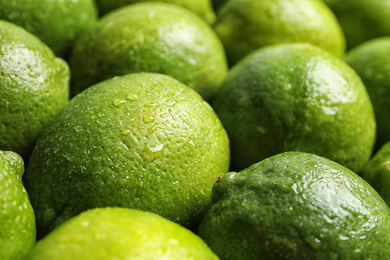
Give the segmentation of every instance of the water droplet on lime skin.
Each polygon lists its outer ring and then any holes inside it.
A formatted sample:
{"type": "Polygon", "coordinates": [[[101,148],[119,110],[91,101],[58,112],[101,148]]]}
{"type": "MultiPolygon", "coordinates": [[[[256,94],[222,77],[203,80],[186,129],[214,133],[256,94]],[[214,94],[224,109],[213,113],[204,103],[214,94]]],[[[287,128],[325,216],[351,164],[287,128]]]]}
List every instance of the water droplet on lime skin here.
{"type": "Polygon", "coordinates": [[[61,155],[65,158],[67,159],[65,160],[72,161],[73,161],[73,157],[69,154],[65,154],[65,153],[61,155]]]}
{"type": "Polygon", "coordinates": [[[130,130],[124,130],[120,132],[122,133],[120,134],[125,135],[130,135],[130,130]]]}
{"type": "Polygon", "coordinates": [[[113,102],[113,103],[115,107],[119,107],[128,101],[125,100],[115,99],[113,102]]]}
{"type": "Polygon", "coordinates": [[[131,101],[138,101],[139,99],[137,95],[135,94],[128,94],[126,98],[131,101]]]}
{"type": "Polygon", "coordinates": [[[84,128],[81,126],[75,126],[74,129],[76,132],[80,132],[84,131],[84,128]]]}
{"type": "Polygon", "coordinates": [[[153,116],[145,115],[143,117],[143,122],[146,123],[150,123],[154,122],[155,118],[153,116]]]}
{"type": "Polygon", "coordinates": [[[160,144],[158,145],[153,146],[145,145],[145,146],[141,153],[142,158],[147,161],[152,161],[163,156],[164,154],[164,144],[160,144]]]}

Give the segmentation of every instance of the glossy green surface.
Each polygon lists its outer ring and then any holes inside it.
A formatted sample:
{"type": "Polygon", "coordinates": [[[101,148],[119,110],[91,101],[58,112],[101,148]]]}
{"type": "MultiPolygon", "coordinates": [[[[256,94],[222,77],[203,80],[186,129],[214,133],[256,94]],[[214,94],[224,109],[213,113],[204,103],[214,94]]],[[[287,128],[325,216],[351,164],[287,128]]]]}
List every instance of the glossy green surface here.
{"type": "Polygon", "coordinates": [[[114,11],[102,18],[94,29],[85,34],[76,41],[70,60],[70,64],[72,71],[72,90],[75,94],[88,87],[103,80],[116,76],[137,72],[152,72],[166,74],[171,76],[197,91],[206,99],[212,97],[219,88],[227,73],[227,65],[226,56],[221,43],[212,29],[198,17],[189,11],[166,3],[137,3],[114,11]]]}
{"type": "Polygon", "coordinates": [[[1,113],[0,122],[0,150],[9,150],[14,151],[21,155],[26,159],[29,155],[34,145],[42,130],[54,115],[68,102],[69,94],[69,76],[70,72],[68,66],[64,60],[56,57],[50,49],[37,38],[20,27],[5,21],[0,21],[0,109],[1,113]]]}
{"type": "Polygon", "coordinates": [[[318,46],[331,53],[337,56],[343,56],[345,49],[345,41],[344,36],[339,24],[334,15],[322,1],[314,0],[229,0],[217,10],[217,20],[214,26],[216,33],[220,38],[225,48],[230,65],[233,65],[252,51],[264,46],[278,43],[299,42],[306,42],[318,46]]]}
{"type": "MultiPolygon", "coordinates": [[[[180,6],[185,8],[195,13],[205,21],[210,24],[214,22],[216,18],[215,14],[212,8],[211,0],[195,0],[197,1],[189,0],[158,0],[157,2],[162,2],[168,3],[180,6]]],[[[103,15],[111,11],[127,5],[142,2],[156,2],[155,0],[96,0],[97,5],[99,9],[99,15],[103,15]]]]}
{"type": "Polygon", "coordinates": [[[0,259],[13,260],[21,260],[35,244],[35,237],[36,233],[35,222],[35,216],[26,191],[22,183],[22,176],[24,172],[24,164],[22,158],[14,152],[6,151],[0,151],[0,259]]]}
{"type": "Polygon", "coordinates": [[[343,30],[346,40],[348,50],[366,41],[383,36],[390,36],[390,2],[385,0],[323,0],[330,8],[337,18],[343,30]]]}
{"type": "Polygon", "coordinates": [[[74,39],[85,30],[90,28],[97,21],[97,9],[94,0],[19,0],[15,1],[11,0],[0,1],[0,19],[8,21],[18,25],[22,27],[39,38],[54,51],[57,56],[65,56],[73,44],[74,39]]]}
{"type": "Polygon", "coordinates": [[[122,208],[101,208],[87,211],[71,219],[53,231],[47,236],[38,242],[36,247],[29,253],[25,260],[41,259],[60,260],[67,260],[71,259],[88,260],[92,259],[99,260],[105,260],[110,259],[121,260],[136,259],[140,260],[153,259],[168,259],[188,260],[192,259],[213,260],[218,260],[218,258],[199,237],[177,224],[152,213],[122,208]]]}
{"type": "Polygon", "coordinates": [[[354,48],[345,55],[345,60],[359,75],[365,85],[373,105],[377,124],[377,131],[376,150],[384,144],[390,140],[390,122],[389,118],[390,112],[390,104],[389,100],[390,92],[390,37],[383,37],[368,41],[354,48]]]}
{"type": "Polygon", "coordinates": [[[216,254],[222,259],[244,260],[249,259],[362,259],[386,259],[390,253],[390,209],[376,191],[355,173],[328,159],[311,154],[296,152],[286,152],[266,159],[240,172],[231,172],[223,176],[221,181],[215,184],[212,197],[213,204],[200,225],[198,233],[216,254]]]}
{"type": "Polygon", "coordinates": [[[213,106],[228,133],[231,142],[232,164],[233,170],[242,170],[250,165],[277,153],[294,150],[315,153],[333,160],[357,172],[369,158],[372,152],[375,140],[376,126],[372,105],[364,85],[356,73],[342,60],[318,48],[308,44],[281,44],[260,49],[248,56],[234,67],[230,72],[213,102],[213,106]]]}
{"type": "Polygon", "coordinates": [[[170,77],[162,74],[142,73],[114,78],[96,85],[74,97],[62,111],[52,120],[50,125],[46,128],[33,151],[26,173],[26,184],[37,218],[37,227],[44,233],[71,217],[89,208],[109,206],[127,207],[150,211],[161,215],[173,221],[189,227],[197,224],[205,209],[211,201],[211,187],[220,174],[228,171],[230,157],[229,142],[225,130],[209,104],[202,99],[196,92],[170,77]]]}
{"type": "Polygon", "coordinates": [[[388,142],[383,145],[365,165],[361,173],[360,172],[361,177],[371,184],[384,199],[389,206],[390,204],[390,143],[388,142]]]}

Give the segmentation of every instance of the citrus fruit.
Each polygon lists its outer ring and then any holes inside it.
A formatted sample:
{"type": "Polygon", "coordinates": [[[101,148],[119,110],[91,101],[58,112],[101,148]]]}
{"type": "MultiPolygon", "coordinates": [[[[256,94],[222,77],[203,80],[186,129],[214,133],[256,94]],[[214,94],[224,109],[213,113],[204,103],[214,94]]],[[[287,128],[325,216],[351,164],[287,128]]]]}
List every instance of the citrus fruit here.
{"type": "Polygon", "coordinates": [[[390,124],[388,117],[390,114],[390,104],[387,99],[390,95],[390,37],[383,37],[371,40],[370,40],[354,48],[347,53],[344,60],[354,69],[361,78],[365,85],[372,102],[376,118],[377,126],[376,150],[381,147],[385,143],[390,141],[390,124]]]}
{"type": "Polygon", "coordinates": [[[390,207],[390,142],[387,142],[378,150],[370,160],[370,161],[365,164],[363,169],[360,174],[361,177],[366,180],[369,184],[373,186],[386,202],[390,207]]]}
{"type": "Polygon", "coordinates": [[[303,43],[292,43],[270,46],[261,48],[246,57],[233,67],[215,98],[212,105],[230,137],[233,170],[242,170],[250,165],[277,153],[293,150],[318,154],[338,162],[354,171],[359,171],[363,165],[369,158],[372,152],[375,140],[376,124],[372,105],[364,85],[356,72],[342,60],[315,46],[303,43]]]}
{"type": "Polygon", "coordinates": [[[335,15],[345,35],[347,48],[348,50],[368,40],[384,36],[390,36],[390,2],[383,0],[323,0],[328,5],[335,15]]]}
{"type": "Polygon", "coordinates": [[[103,80],[116,76],[137,72],[152,72],[166,74],[171,76],[197,91],[206,99],[210,98],[218,89],[227,73],[227,67],[226,56],[220,41],[211,28],[203,21],[193,13],[181,7],[165,3],[152,3],[147,2],[129,5],[116,10],[103,17],[95,27],[81,36],[76,42],[70,58],[70,65],[72,72],[72,92],[76,94],[88,87],[103,80]]]}
{"type": "Polygon", "coordinates": [[[218,258],[200,238],[190,231],[181,226],[158,215],[148,212],[130,209],[120,208],[97,208],[86,211],[62,224],[37,243],[36,247],[29,253],[25,260],[42,259],[60,260],[63,259],[74,259],[87,260],[94,259],[99,260],[114,259],[118,260],[137,259],[192,259],[217,260],[218,258]]]}
{"type": "Polygon", "coordinates": [[[96,0],[99,10],[100,15],[103,15],[111,11],[127,5],[136,3],[141,2],[164,2],[180,6],[185,8],[195,13],[207,23],[211,24],[215,21],[216,17],[212,7],[211,0],[199,0],[195,1],[191,0],[136,0],[96,0]]]}
{"type": "Polygon", "coordinates": [[[65,61],[56,57],[50,49],[36,37],[22,28],[6,21],[0,21],[0,82],[1,86],[0,91],[0,109],[1,113],[0,122],[0,150],[6,150],[15,151],[26,159],[30,153],[40,133],[52,117],[68,102],[69,96],[69,68],[65,61]]]}
{"type": "Polygon", "coordinates": [[[72,47],[74,39],[85,30],[91,27],[97,21],[97,9],[94,0],[25,0],[7,1],[0,1],[0,19],[8,21],[18,25],[22,27],[39,38],[54,51],[57,56],[65,57],[70,48],[72,47]]]}
{"type": "Polygon", "coordinates": [[[36,214],[38,233],[43,234],[67,219],[89,208],[112,206],[132,208],[154,212],[189,228],[196,226],[210,202],[211,190],[216,179],[229,168],[229,140],[221,123],[209,104],[200,97],[195,91],[167,75],[151,73],[134,73],[104,81],[89,88],[73,98],[51,122],[42,134],[35,147],[26,171],[26,187],[36,214]]]}
{"type": "Polygon", "coordinates": [[[214,26],[216,32],[224,45],[230,65],[233,65],[249,53],[261,47],[272,44],[294,42],[306,42],[318,46],[331,53],[337,56],[343,56],[345,49],[345,38],[338,22],[334,15],[326,5],[322,1],[314,0],[231,0],[222,5],[217,12],[217,20],[214,26]]]}
{"type": "Polygon", "coordinates": [[[328,159],[313,154],[298,152],[286,152],[265,159],[240,172],[233,172],[223,175],[222,179],[214,185],[212,197],[213,204],[200,224],[198,234],[221,259],[340,259],[386,259],[390,253],[390,209],[377,192],[365,181],[352,171],[328,159]]]}
{"type": "Polygon", "coordinates": [[[17,260],[22,259],[35,244],[36,237],[35,216],[26,191],[22,183],[22,176],[24,172],[24,163],[22,158],[17,154],[11,151],[0,151],[0,258],[8,260],[17,260]]]}

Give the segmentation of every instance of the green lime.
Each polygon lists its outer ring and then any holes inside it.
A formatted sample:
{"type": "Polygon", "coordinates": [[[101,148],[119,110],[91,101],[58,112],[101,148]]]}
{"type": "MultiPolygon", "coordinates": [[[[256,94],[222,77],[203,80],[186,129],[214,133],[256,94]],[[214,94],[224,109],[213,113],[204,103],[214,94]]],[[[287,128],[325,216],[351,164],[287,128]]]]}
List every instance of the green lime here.
{"type": "Polygon", "coordinates": [[[344,60],[358,73],[365,85],[372,102],[376,118],[377,126],[377,132],[376,147],[379,148],[386,142],[390,141],[390,122],[388,119],[390,112],[390,104],[387,99],[390,95],[390,37],[383,37],[368,41],[354,48],[347,53],[344,60]]]}
{"type": "Polygon", "coordinates": [[[343,56],[345,49],[345,38],[338,22],[334,15],[326,5],[322,1],[314,0],[230,0],[221,6],[217,13],[217,20],[214,26],[217,34],[220,38],[226,50],[227,56],[230,64],[233,65],[252,51],[264,46],[278,43],[301,42],[306,42],[318,46],[331,53],[337,56],[343,56]]]}
{"type": "Polygon", "coordinates": [[[0,122],[0,150],[4,150],[15,151],[26,159],[29,155],[34,145],[42,130],[54,115],[68,102],[69,96],[69,76],[70,72],[68,66],[64,60],[57,58],[49,48],[36,37],[20,27],[5,21],[0,21],[0,109],[1,113],[0,122]]]}
{"type": "Polygon", "coordinates": [[[390,36],[390,2],[385,0],[323,0],[328,5],[335,15],[341,26],[345,35],[347,47],[348,50],[368,40],[384,36],[390,36]]]}
{"type": "Polygon", "coordinates": [[[136,73],[107,80],[91,87],[74,97],[46,128],[34,149],[26,171],[26,185],[37,219],[38,232],[43,234],[69,218],[89,208],[112,206],[132,208],[154,212],[189,228],[197,225],[205,210],[211,201],[211,189],[216,179],[229,168],[230,153],[228,137],[221,123],[209,104],[200,97],[195,91],[167,75],[150,73],[136,73]]]}
{"type": "Polygon", "coordinates": [[[377,190],[377,191],[383,198],[390,207],[390,142],[387,142],[378,150],[370,160],[370,161],[366,163],[362,171],[361,170],[360,176],[367,181],[371,186],[377,190]]]}
{"type": "Polygon", "coordinates": [[[377,192],[366,182],[352,171],[328,159],[313,154],[298,152],[286,152],[265,159],[240,172],[229,172],[214,186],[212,196],[213,204],[200,224],[198,234],[221,259],[245,260],[250,259],[356,259],[387,259],[390,253],[390,209],[377,192]]]}
{"type": "Polygon", "coordinates": [[[24,163],[22,158],[16,153],[9,151],[0,151],[0,259],[11,260],[21,260],[35,244],[36,237],[35,216],[26,191],[22,183],[22,176],[24,172],[24,163]]]}
{"type": "Polygon", "coordinates": [[[185,8],[195,13],[206,22],[210,24],[214,23],[216,18],[212,5],[211,0],[195,0],[197,1],[189,0],[131,0],[96,0],[98,7],[100,15],[103,15],[111,11],[127,5],[136,3],[141,2],[164,2],[180,6],[185,8]]]}
{"type": "Polygon", "coordinates": [[[135,259],[139,260],[148,259],[163,259],[172,260],[176,259],[185,260],[195,259],[210,260],[218,260],[218,258],[202,240],[195,234],[181,226],[158,215],[148,212],[130,209],[120,208],[97,208],[86,211],[62,224],[37,243],[36,247],[31,251],[24,260],[42,259],[59,260],[67,260],[71,259],[88,260],[92,259],[99,260],[105,260],[109,259],[122,260],[135,259]]]}
{"type": "Polygon", "coordinates": [[[358,172],[371,155],[375,141],[376,123],[372,105],[364,85],[356,72],[342,60],[315,46],[303,43],[291,43],[264,47],[249,55],[233,67],[215,98],[213,105],[229,136],[231,142],[232,164],[233,170],[242,170],[250,165],[277,153],[293,150],[317,154],[338,162],[354,171],[358,172]]]}
{"type": "Polygon", "coordinates": [[[129,5],[116,10],[103,17],[94,28],[80,37],[76,42],[70,60],[70,65],[72,72],[72,92],[76,94],[88,87],[103,80],[113,77],[138,72],[152,72],[170,75],[183,83],[199,92],[203,98],[208,99],[218,90],[227,73],[227,65],[226,56],[221,43],[213,30],[203,21],[193,13],[181,7],[165,3],[152,3],[147,2],[129,5]]]}
{"type": "Polygon", "coordinates": [[[16,1],[6,0],[0,2],[0,19],[8,21],[18,25],[22,27],[39,38],[54,51],[57,56],[65,56],[72,46],[75,38],[85,30],[89,29],[97,21],[97,9],[94,0],[18,0],[16,1]]]}

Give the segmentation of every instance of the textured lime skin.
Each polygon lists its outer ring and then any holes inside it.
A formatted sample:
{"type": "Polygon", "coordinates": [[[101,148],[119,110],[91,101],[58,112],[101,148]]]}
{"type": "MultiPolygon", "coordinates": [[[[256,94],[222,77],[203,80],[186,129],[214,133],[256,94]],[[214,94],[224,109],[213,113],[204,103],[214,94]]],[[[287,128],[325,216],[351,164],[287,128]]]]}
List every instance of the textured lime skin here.
{"type": "Polygon", "coordinates": [[[337,56],[343,56],[345,49],[345,39],[339,24],[334,15],[326,5],[322,1],[312,0],[231,0],[222,5],[217,12],[217,20],[214,26],[216,33],[220,38],[225,48],[229,62],[232,66],[236,63],[250,52],[264,46],[277,43],[300,42],[306,42],[320,47],[337,56]]]}
{"type": "Polygon", "coordinates": [[[359,45],[364,42],[376,38],[386,36],[390,36],[390,2],[382,0],[323,0],[330,8],[336,16],[345,35],[347,47],[348,50],[359,45]]]}
{"type": "Polygon", "coordinates": [[[22,259],[35,244],[36,235],[35,216],[26,191],[22,183],[22,176],[24,172],[24,166],[23,159],[16,153],[9,151],[0,151],[0,259],[13,260],[17,260],[22,259]]]}
{"type": "MultiPolygon", "coordinates": [[[[216,16],[214,12],[212,7],[211,0],[199,0],[195,1],[191,0],[158,0],[157,2],[165,2],[183,7],[193,12],[203,19],[207,23],[211,24],[215,22],[216,16]]],[[[117,9],[126,5],[132,4],[140,2],[156,2],[155,0],[109,0],[111,1],[103,0],[96,0],[99,10],[99,15],[103,15],[115,9],[117,9]]]]}
{"type": "Polygon", "coordinates": [[[233,67],[214,100],[213,105],[229,136],[231,142],[232,164],[232,170],[242,170],[250,165],[277,153],[293,150],[314,153],[338,162],[354,171],[358,172],[369,158],[372,152],[375,140],[376,124],[372,105],[364,85],[358,75],[342,60],[312,45],[295,43],[265,47],[249,55],[233,67]]]}
{"type": "Polygon", "coordinates": [[[34,149],[26,173],[26,186],[36,213],[38,230],[44,233],[65,220],[89,208],[112,206],[127,207],[150,211],[161,215],[171,220],[191,228],[199,223],[198,221],[211,201],[211,189],[216,179],[229,168],[230,153],[228,137],[221,123],[209,104],[200,97],[195,91],[166,75],[149,73],[141,73],[118,77],[103,82],[89,88],[72,99],[64,109],[52,120],[50,125],[46,128],[34,149]]]}
{"type": "Polygon", "coordinates": [[[200,225],[198,234],[221,259],[348,259],[386,259],[390,253],[390,209],[376,191],[354,172],[328,159],[316,155],[299,152],[286,152],[266,159],[240,172],[231,172],[223,176],[221,181],[213,187],[213,204],[200,225]]]}
{"type": "Polygon", "coordinates": [[[54,51],[57,56],[65,56],[71,47],[75,38],[85,30],[90,28],[97,21],[97,10],[96,5],[93,0],[27,0],[7,1],[0,1],[0,19],[11,22],[22,27],[39,38],[54,51]]]}
{"type": "Polygon", "coordinates": [[[220,41],[212,29],[203,21],[193,13],[181,7],[165,3],[150,3],[144,2],[130,5],[114,11],[102,18],[94,29],[85,34],[76,41],[70,60],[70,64],[72,71],[72,92],[76,94],[88,87],[105,79],[134,72],[152,72],[170,75],[183,83],[199,92],[205,99],[209,99],[219,88],[227,73],[227,65],[226,56],[220,41]]]}
{"type": "Polygon", "coordinates": [[[25,260],[41,259],[62,260],[74,259],[85,260],[95,259],[99,260],[114,259],[118,260],[137,259],[171,259],[190,260],[194,259],[215,260],[219,259],[201,239],[193,233],[185,228],[158,215],[148,212],[122,208],[99,208],[86,211],[64,223],[37,243],[37,245],[28,255],[25,260]]]}
{"type": "Polygon", "coordinates": [[[390,207],[390,142],[387,142],[380,148],[370,160],[370,161],[366,163],[363,169],[360,174],[360,176],[376,189],[378,192],[390,207]]]}
{"type": "Polygon", "coordinates": [[[366,88],[372,102],[376,118],[377,126],[376,150],[384,144],[390,140],[390,122],[389,118],[390,112],[390,104],[389,100],[390,92],[390,37],[383,37],[368,41],[354,48],[347,53],[344,59],[358,74],[361,78],[366,88]]]}
{"type": "Polygon", "coordinates": [[[0,21],[0,109],[1,113],[0,122],[0,150],[7,150],[14,151],[26,158],[30,153],[41,131],[54,115],[68,102],[69,96],[69,68],[65,61],[56,57],[50,49],[37,38],[20,27],[5,21],[0,21]]]}

